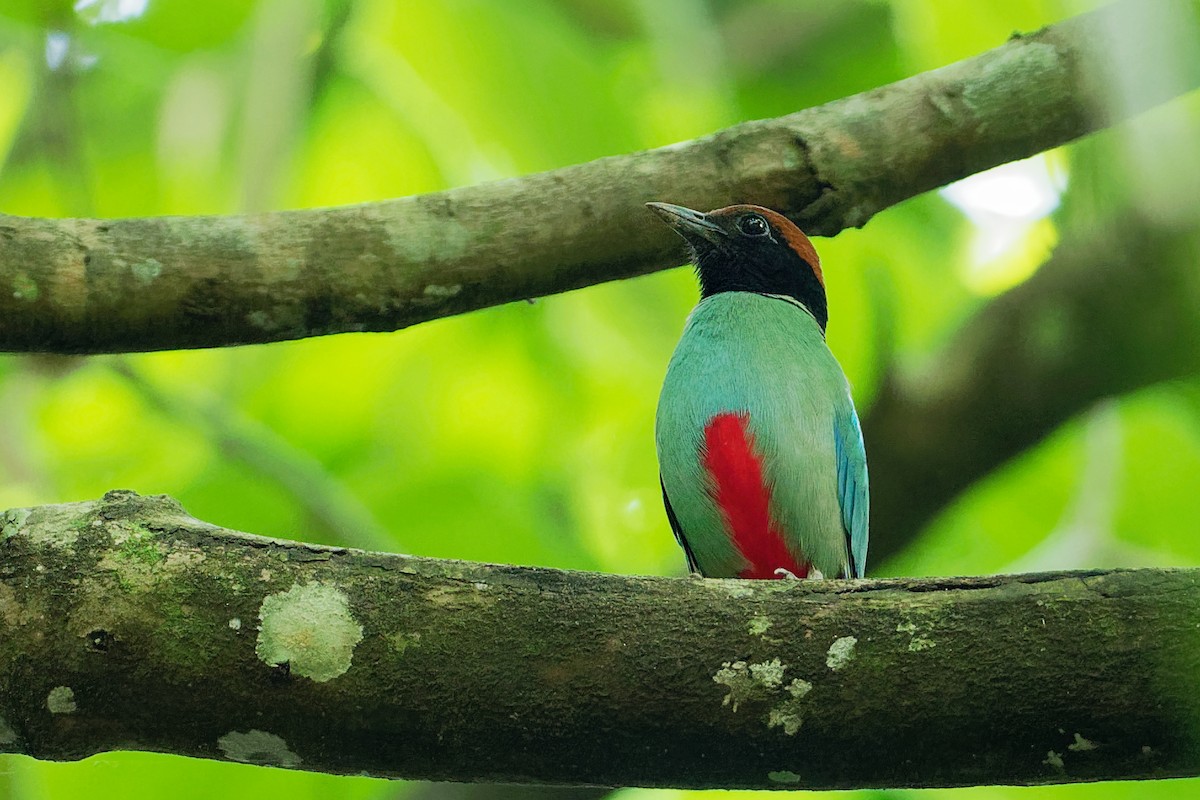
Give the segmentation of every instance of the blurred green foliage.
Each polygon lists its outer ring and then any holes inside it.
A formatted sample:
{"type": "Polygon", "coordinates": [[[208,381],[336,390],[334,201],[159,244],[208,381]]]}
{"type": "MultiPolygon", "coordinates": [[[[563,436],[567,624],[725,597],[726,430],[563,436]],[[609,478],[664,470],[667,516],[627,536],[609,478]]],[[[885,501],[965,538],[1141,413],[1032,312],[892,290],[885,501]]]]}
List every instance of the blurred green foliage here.
{"type": "MultiPolygon", "coordinates": [[[[780,115],[954,61],[1086,9],[1087,3],[1059,0],[954,4],[922,0],[560,0],[210,0],[200,6],[175,0],[6,0],[0,8],[0,211],[41,217],[220,213],[363,202],[527,173],[697,136],[745,119],[780,115]]],[[[658,385],[696,290],[687,268],[436,322],[390,335],[351,335],[237,349],[88,358],[0,356],[0,508],[95,498],[112,487],[173,494],[198,518],[259,534],[376,547],[430,556],[636,573],[679,574],[684,566],[661,511],[651,433],[658,385]]],[[[935,194],[918,198],[820,246],[831,293],[831,342],[866,408],[885,367],[929,367],[946,338],[993,293],[1035,270],[1065,224],[1106,225],[1146,196],[1156,208],[1196,207],[1194,194],[1156,196],[1174,171],[1196,178],[1198,106],[1192,97],[1054,156],[1070,180],[1057,213],[1014,226],[1001,253],[980,257],[973,246],[989,227],[935,194]]],[[[881,571],[896,574],[976,573],[1048,567],[1199,563],[1200,390],[1185,382],[1151,389],[1089,411],[958,499],[915,544],[881,571]]],[[[110,754],[68,766],[0,756],[0,798],[401,796],[406,785],[139,754],[110,754]]],[[[1181,796],[1197,783],[960,791],[963,798],[1181,796]]],[[[677,795],[629,790],[627,798],[677,795]]]]}

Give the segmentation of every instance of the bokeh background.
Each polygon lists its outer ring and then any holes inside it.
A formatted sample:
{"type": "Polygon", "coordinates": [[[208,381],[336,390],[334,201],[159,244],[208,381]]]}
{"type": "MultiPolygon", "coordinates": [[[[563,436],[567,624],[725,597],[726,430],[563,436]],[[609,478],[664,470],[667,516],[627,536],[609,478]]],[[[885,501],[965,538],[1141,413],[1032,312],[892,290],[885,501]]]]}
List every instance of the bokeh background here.
{"type": "MultiPolygon", "coordinates": [[[[1082,1],[793,0],[206,0],[4,0],[0,5],[0,212],[49,217],[229,213],[364,202],[523,174],[699,136],[743,120],[780,115],[934,68],[1090,8],[1082,1]]],[[[439,321],[392,334],[360,334],[233,349],[86,358],[0,354],[0,508],[95,498],[112,487],[175,495],[198,518],[255,533],[444,557],[629,573],[683,574],[683,563],[661,511],[651,432],[658,387],[696,288],[687,268],[439,321]]],[[[986,304],[1035,275],[1065,233],[1117,230],[1130,209],[1177,234],[1200,219],[1200,102],[1192,95],[1087,140],[914,199],[833,240],[820,240],[832,307],[829,340],[868,415],[885,374],[936,375],[942,349],[986,304]]],[[[1200,380],[1185,375],[1094,403],[947,504],[895,557],[868,564],[874,575],[974,574],[1047,568],[1200,564],[1200,380]]],[[[76,798],[434,797],[427,786],[121,752],[62,765],[0,755],[0,798],[76,798]]],[[[1200,781],[1023,789],[954,790],[938,795],[976,798],[1142,798],[1200,796],[1200,781]]],[[[621,798],[666,800],[686,793],[627,790],[621,798]]],[[[1130,73],[1195,55],[1162,51],[1162,64],[1119,64],[1130,73]]],[[[888,521],[876,519],[874,537],[887,537],[888,521]]],[[[868,441],[868,451],[903,443],[868,441]]]]}

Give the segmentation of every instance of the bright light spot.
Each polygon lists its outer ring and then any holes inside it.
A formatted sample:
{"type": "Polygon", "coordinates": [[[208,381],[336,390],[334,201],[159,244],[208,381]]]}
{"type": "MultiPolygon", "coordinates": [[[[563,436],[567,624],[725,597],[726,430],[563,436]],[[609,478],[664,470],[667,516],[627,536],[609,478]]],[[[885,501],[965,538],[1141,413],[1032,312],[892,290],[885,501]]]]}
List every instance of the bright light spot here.
{"type": "Polygon", "coordinates": [[[624,527],[628,530],[632,530],[641,533],[650,523],[647,512],[647,508],[641,496],[633,495],[622,507],[624,527]]]}
{"type": "Polygon", "coordinates": [[[1045,258],[1056,239],[1052,224],[1044,219],[1057,208],[1066,185],[1065,171],[1055,154],[1042,154],[1032,158],[1004,165],[970,177],[944,188],[941,194],[969,218],[975,228],[965,280],[975,291],[990,294],[1004,290],[1028,278],[1045,258]]]}
{"type": "Polygon", "coordinates": [[[46,62],[51,70],[57,70],[63,65],[70,49],[70,37],[66,33],[59,31],[51,31],[46,34],[45,51],[46,62]]]}
{"type": "Polygon", "coordinates": [[[949,185],[942,190],[942,195],[959,208],[978,225],[985,225],[1000,217],[1010,220],[1033,222],[1048,215],[1058,207],[1061,194],[1066,184],[1065,173],[1055,165],[1051,165],[1045,153],[1025,160],[1006,164],[949,185]]]}
{"type": "Polygon", "coordinates": [[[138,18],[146,12],[150,0],[78,0],[74,5],[75,12],[86,22],[92,25],[123,22],[138,18]]]}

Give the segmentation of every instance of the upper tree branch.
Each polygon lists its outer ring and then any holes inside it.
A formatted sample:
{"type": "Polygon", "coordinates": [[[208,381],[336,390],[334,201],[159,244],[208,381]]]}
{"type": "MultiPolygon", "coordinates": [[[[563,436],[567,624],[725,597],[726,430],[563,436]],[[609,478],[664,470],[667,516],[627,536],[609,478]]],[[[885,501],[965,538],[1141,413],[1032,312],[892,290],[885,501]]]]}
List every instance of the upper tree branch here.
{"type": "Polygon", "coordinates": [[[142,749],[333,772],[436,779],[691,787],[844,787],[1030,783],[1200,774],[1198,671],[1200,667],[1200,572],[1153,570],[930,580],[768,582],[630,577],[437,561],[262,539],[197,522],[170,500],[114,491],[99,502],[10,511],[0,517],[0,749],[66,760],[110,749],[142,749]]]}
{"type": "MultiPolygon", "coordinates": [[[[50,220],[0,216],[0,350],[63,352],[131,351],[262,342],[348,331],[391,330],[437,317],[652,271],[678,262],[673,235],[644,214],[643,201],[661,199],[707,208],[738,201],[755,201],[788,212],[810,232],[826,235],[864,223],[879,210],[947,182],[1063,143],[1200,85],[1200,66],[1169,84],[1154,80],[1133,93],[1136,105],[1104,113],[1105,65],[1118,21],[1146,3],[1128,1],[1079,17],[970,59],[875,90],[777,119],[743,124],[695,141],[511,180],[361,206],[228,217],[50,220]]],[[[1180,0],[1155,0],[1160,6],[1188,5],[1180,0]]]]}

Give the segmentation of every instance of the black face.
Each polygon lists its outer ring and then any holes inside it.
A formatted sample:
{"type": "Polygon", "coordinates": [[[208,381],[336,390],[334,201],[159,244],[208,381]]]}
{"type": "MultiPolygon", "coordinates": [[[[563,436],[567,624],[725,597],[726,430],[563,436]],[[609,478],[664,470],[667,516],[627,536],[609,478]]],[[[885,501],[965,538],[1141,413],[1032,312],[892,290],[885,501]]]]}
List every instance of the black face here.
{"type": "Polygon", "coordinates": [[[785,218],[767,210],[748,206],[734,206],[705,214],[666,204],[649,204],[652,209],[666,220],[686,241],[699,277],[702,299],[725,292],[748,292],[786,297],[799,302],[810,312],[824,332],[828,319],[826,294],[818,272],[815,253],[806,237],[785,218]]]}

